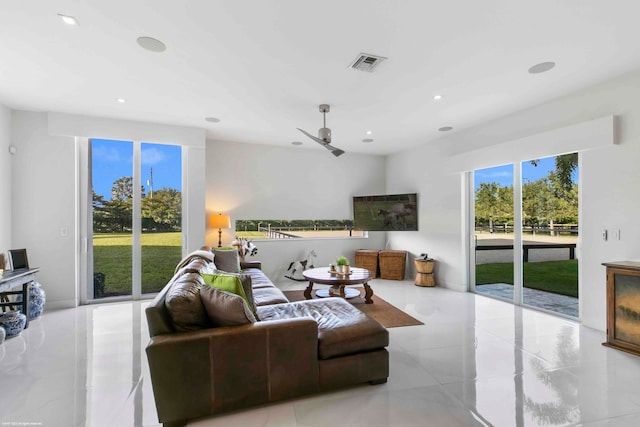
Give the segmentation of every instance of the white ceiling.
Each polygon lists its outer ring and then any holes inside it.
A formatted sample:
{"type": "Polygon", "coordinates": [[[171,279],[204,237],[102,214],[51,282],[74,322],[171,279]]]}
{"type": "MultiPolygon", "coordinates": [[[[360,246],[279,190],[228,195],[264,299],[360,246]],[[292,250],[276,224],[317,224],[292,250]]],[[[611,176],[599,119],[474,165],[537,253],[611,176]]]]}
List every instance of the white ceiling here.
{"type": "Polygon", "coordinates": [[[323,149],[296,130],[296,126],[315,134],[323,122],[317,104],[331,104],[326,125],[332,129],[334,145],[350,152],[386,154],[431,141],[446,135],[437,128],[452,125],[452,133],[640,68],[640,3],[636,0],[327,0],[323,1],[295,0],[25,0],[0,2],[0,103],[14,109],[73,113],[205,128],[209,139],[291,147],[292,140],[305,142],[300,148],[323,149]],[[352,70],[346,67],[361,52],[389,57],[373,74],[352,70]],[[167,45],[164,53],[144,51],[135,41],[140,36],[156,37],[167,45]],[[548,73],[533,75],[526,71],[534,64],[552,60],[558,65],[548,73]],[[65,26],[58,17],[59,13],[75,16],[80,26],[65,26]],[[205,122],[205,117],[219,117],[220,123],[205,122]],[[436,93],[445,96],[439,102],[432,99],[436,93]],[[360,142],[365,138],[374,138],[372,143],[360,142]]]}

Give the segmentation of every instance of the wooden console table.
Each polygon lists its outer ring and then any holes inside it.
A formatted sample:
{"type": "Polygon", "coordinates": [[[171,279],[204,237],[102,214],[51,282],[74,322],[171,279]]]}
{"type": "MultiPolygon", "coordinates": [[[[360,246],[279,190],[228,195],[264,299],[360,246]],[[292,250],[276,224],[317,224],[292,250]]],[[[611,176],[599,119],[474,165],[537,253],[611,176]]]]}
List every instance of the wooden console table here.
{"type": "MultiPolygon", "coordinates": [[[[5,271],[3,275],[0,278],[0,297],[4,297],[11,295],[22,295],[22,301],[18,302],[13,301],[7,302],[0,302],[0,307],[4,313],[6,307],[21,306],[21,311],[26,317],[25,329],[26,327],[27,329],[29,320],[28,309],[28,301],[29,293],[28,286],[31,281],[35,280],[35,275],[39,270],[39,268],[32,268],[28,269],[22,269],[11,271],[5,271]],[[11,290],[18,287],[21,286],[21,290],[11,290]]],[[[1,299],[4,301],[5,297],[1,299]]]]}
{"type": "Polygon", "coordinates": [[[620,262],[602,263],[606,266],[607,288],[606,296],[607,312],[607,340],[603,345],[614,348],[640,356],[640,262],[632,261],[622,261],[620,262]]]}

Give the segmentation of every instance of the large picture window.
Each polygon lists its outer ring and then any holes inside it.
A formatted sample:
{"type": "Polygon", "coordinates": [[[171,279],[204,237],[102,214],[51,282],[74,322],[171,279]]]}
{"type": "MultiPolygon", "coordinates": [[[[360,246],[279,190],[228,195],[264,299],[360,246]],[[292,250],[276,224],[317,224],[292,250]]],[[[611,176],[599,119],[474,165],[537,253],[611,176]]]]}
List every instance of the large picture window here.
{"type": "Polygon", "coordinates": [[[236,237],[255,239],[325,238],[348,237],[366,237],[364,230],[357,230],[353,229],[353,221],[349,220],[275,220],[263,219],[261,220],[236,220],[236,237]]]}

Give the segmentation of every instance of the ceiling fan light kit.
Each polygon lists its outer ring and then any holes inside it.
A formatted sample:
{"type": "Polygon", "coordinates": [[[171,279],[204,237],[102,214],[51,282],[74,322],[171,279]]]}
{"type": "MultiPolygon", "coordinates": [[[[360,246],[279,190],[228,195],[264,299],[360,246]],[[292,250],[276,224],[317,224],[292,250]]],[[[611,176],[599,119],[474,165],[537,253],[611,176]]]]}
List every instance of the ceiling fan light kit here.
{"type": "Polygon", "coordinates": [[[344,151],[334,146],[330,145],[331,141],[331,129],[326,127],[326,113],[330,111],[330,106],[327,104],[322,104],[319,106],[319,110],[323,115],[323,127],[318,130],[318,138],[301,129],[297,127],[297,129],[310,138],[326,148],[331,151],[333,155],[337,157],[345,153],[344,151]]]}

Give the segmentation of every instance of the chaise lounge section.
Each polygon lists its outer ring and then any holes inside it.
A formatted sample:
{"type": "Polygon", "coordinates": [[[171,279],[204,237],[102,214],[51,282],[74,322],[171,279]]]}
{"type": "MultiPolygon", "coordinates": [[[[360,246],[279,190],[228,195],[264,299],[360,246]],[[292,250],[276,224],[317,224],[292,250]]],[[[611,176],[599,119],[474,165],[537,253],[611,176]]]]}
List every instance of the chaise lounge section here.
{"type": "Polygon", "coordinates": [[[213,253],[206,247],[191,254],[179,265],[175,275],[145,310],[151,338],[146,350],[159,420],[166,426],[183,425],[190,419],[363,383],[379,384],[386,382],[389,373],[388,330],[341,298],[291,302],[264,274],[256,262],[242,264],[242,280],[250,283],[255,321],[229,326],[215,326],[226,315],[235,320],[237,314],[225,312],[225,308],[212,314],[206,297],[211,291],[201,275],[217,271],[213,253]]]}

